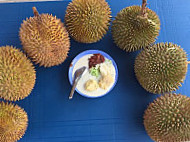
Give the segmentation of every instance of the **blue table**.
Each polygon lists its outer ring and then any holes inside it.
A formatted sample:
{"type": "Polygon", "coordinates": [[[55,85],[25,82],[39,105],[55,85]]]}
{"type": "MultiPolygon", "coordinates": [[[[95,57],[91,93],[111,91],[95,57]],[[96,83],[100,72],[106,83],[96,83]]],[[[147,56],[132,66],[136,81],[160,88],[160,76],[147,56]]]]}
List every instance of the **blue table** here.
{"type": "MultiPolygon", "coordinates": [[[[31,95],[25,99],[16,103],[18,104],[26,110],[29,116],[29,126],[25,135],[21,140],[21,142],[150,142],[151,140],[144,130],[143,121],[143,113],[149,103],[158,96],[150,94],[143,89],[136,80],[134,73],[134,61],[137,53],[127,53],[121,50],[113,43],[110,31],[100,42],[93,44],[81,44],[71,40],[71,48],[68,59],[60,66],[49,68],[45,68],[36,66],[37,78],[35,87],[31,95]],[[119,71],[119,79],[117,84],[113,91],[104,97],[96,99],[88,99],[76,94],[75,95],[73,100],[68,100],[68,97],[71,87],[68,80],[67,74],[69,65],[73,58],[79,53],[88,49],[97,49],[105,51],[113,57],[118,65],[119,71]]],[[[170,41],[181,45],[189,55],[190,53],[190,1],[186,0],[169,0],[165,1],[157,0],[153,1],[149,0],[148,5],[151,9],[157,12],[161,20],[161,31],[157,41],[158,42],[164,41],[165,42],[170,41]]],[[[13,45],[19,48],[21,47],[18,35],[19,28],[23,19],[33,15],[32,8],[35,5],[40,13],[51,13],[59,18],[64,19],[65,11],[69,1],[65,0],[66,1],[52,2],[24,3],[4,4],[0,4],[0,46],[7,45],[13,45]]],[[[112,15],[114,16],[123,8],[132,5],[140,5],[142,0],[109,0],[109,3],[112,9],[112,15]]],[[[182,87],[177,92],[190,96],[190,69],[188,69],[188,73],[185,81],[182,87]]]]}

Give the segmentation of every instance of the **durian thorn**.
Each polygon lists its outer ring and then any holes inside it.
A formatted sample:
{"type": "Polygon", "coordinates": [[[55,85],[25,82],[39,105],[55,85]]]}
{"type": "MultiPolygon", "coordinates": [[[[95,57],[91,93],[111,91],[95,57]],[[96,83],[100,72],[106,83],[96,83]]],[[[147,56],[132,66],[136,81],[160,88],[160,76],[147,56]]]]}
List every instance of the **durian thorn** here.
{"type": "Polygon", "coordinates": [[[146,8],[147,4],[147,0],[142,0],[142,6],[141,13],[143,17],[147,17],[146,8]]]}
{"type": "Polygon", "coordinates": [[[116,17],[116,16],[112,16],[111,19],[117,18],[116,17]]]}
{"type": "Polygon", "coordinates": [[[35,16],[39,16],[39,14],[36,8],[37,7],[32,7],[34,15],[35,16]]]}

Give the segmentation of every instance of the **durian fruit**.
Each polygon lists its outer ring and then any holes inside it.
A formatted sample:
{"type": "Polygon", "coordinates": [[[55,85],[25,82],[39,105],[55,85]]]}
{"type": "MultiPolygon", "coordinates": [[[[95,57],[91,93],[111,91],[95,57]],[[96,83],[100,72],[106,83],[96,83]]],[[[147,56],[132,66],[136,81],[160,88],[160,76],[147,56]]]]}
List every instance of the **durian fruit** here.
{"type": "Polygon", "coordinates": [[[153,103],[150,104],[145,112],[144,117],[144,125],[146,130],[148,134],[154,141],[159,142],[185,142],[190,141],[190,98],[187,97],[180,94],[166,94],[166,95],[156,99],[153,103]]]}
{"type": "Polygon", "coordinates": [[[13,103],[8,103],[0,102],[0,141],[3,142],[14,142],[20,140],[25,133],[26,130],[28,125],[28,117],[26,112],[21,108],[17,105],[11,104],[13,103]]]}
{"type": "Polygon", "coordinates": [[[105,0],[73,0],[68,6],[66,12],[65,19],[66,27],[69,33],[73,38],[75,40],[79,42],[86,43],[93,43],[99,41],[106,33],[108,29],[111,16],[111,11],[108,4],[105,0]]]}
{"type": "Polygon", "coordinates": [[[159,34],[160,26],[160,22],[159,18],[155,12],[148,8],[144,8],[144,13],[143,10],[140,6],[130,6],[121,10],[117,15],[115,19],[112,24],[112,33],[113,39],[117,46],[122,49],[128,52],[139,50],[150,45],[155,42],[155,40],[159,34]]]}
{"type": "Polygon", "coordinates": [[[57,65],[63,63],[67,56],[70,46],[70,41],[67,30],[66,29],[60,19],[57,19],[56,16],[53,16],[49,14],[39,14],[36,9],[37,8],[33,7],[34,17],[31,17],[22,23],[19,35],[20,35],[20,39],[22,43],[23,47],[24,50],[27,54],[35,63],[41,65],[39,66],[49,67],[57,65]]]}
{"type": "Polygon", "coordinates": [[[84,87],[86,91],[90,91],[91,92],[96,90],[100,87],[99,86],[96,80],[91,79],[89,80],[85,83],[85,87],[84,87]]]}
{"type": "Polygon", "coordinates": [[[183,82],[185,78],[187,71],[188,62],[187,59],[187,55],[183,49],[179,46],[175,44],[171,43],[158,43],[141,51],[139,55],[137,57],[135,61],[135,65],[134,68],[137,79],[143,88],[152,93],[156,94],[160,94],[168,92],[175,91],[183,82]]]}
{"type": "Polygon", "coordinates": [[[36,75],[35,70],[33,65],[29,59],[27,59],[26,55],[21,52],[20,50],[15,48],[11,46],[4,46],[0,47],[0,97],[6,100],[13,101],[15,101],[23,99],[28,96],[31,92],[35,84],[36,75]]]}

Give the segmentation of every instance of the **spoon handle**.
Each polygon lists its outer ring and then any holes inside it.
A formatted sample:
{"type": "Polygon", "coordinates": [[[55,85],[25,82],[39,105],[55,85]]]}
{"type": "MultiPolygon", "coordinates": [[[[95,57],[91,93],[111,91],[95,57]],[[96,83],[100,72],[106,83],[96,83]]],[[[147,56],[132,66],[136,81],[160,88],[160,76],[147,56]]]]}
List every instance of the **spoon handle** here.
{"type": "Polygon", "coordinates": [[[74,91],[75,93],[75,87],[76,89],[77,83],[79,81],[74,81],[74,83],[72,87],[72,89],[70,93],[69,99],[72,99],[73,97],[74,91]]]}

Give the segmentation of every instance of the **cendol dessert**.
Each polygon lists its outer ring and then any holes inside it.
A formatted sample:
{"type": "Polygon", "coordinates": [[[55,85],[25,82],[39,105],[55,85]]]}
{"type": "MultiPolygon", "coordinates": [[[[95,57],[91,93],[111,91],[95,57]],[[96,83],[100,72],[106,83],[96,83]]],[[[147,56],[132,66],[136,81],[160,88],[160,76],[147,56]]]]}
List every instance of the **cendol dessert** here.
{"type": "Polygon", "coordinates": [[[74,67],[73,72],[73,76],[75,71],[83,66],[86,66],[88,70],[86,74],[84,74],[77,84],[77,88],[80,93],[90,96],[94,97],[103,95],[107,93],[111,88],[114,85],[116,72],[114,67],[112,61],[105,57],[101,54],[97,53],[98,54],[89,54],[82,57],[77,61],[74,67]]]}

